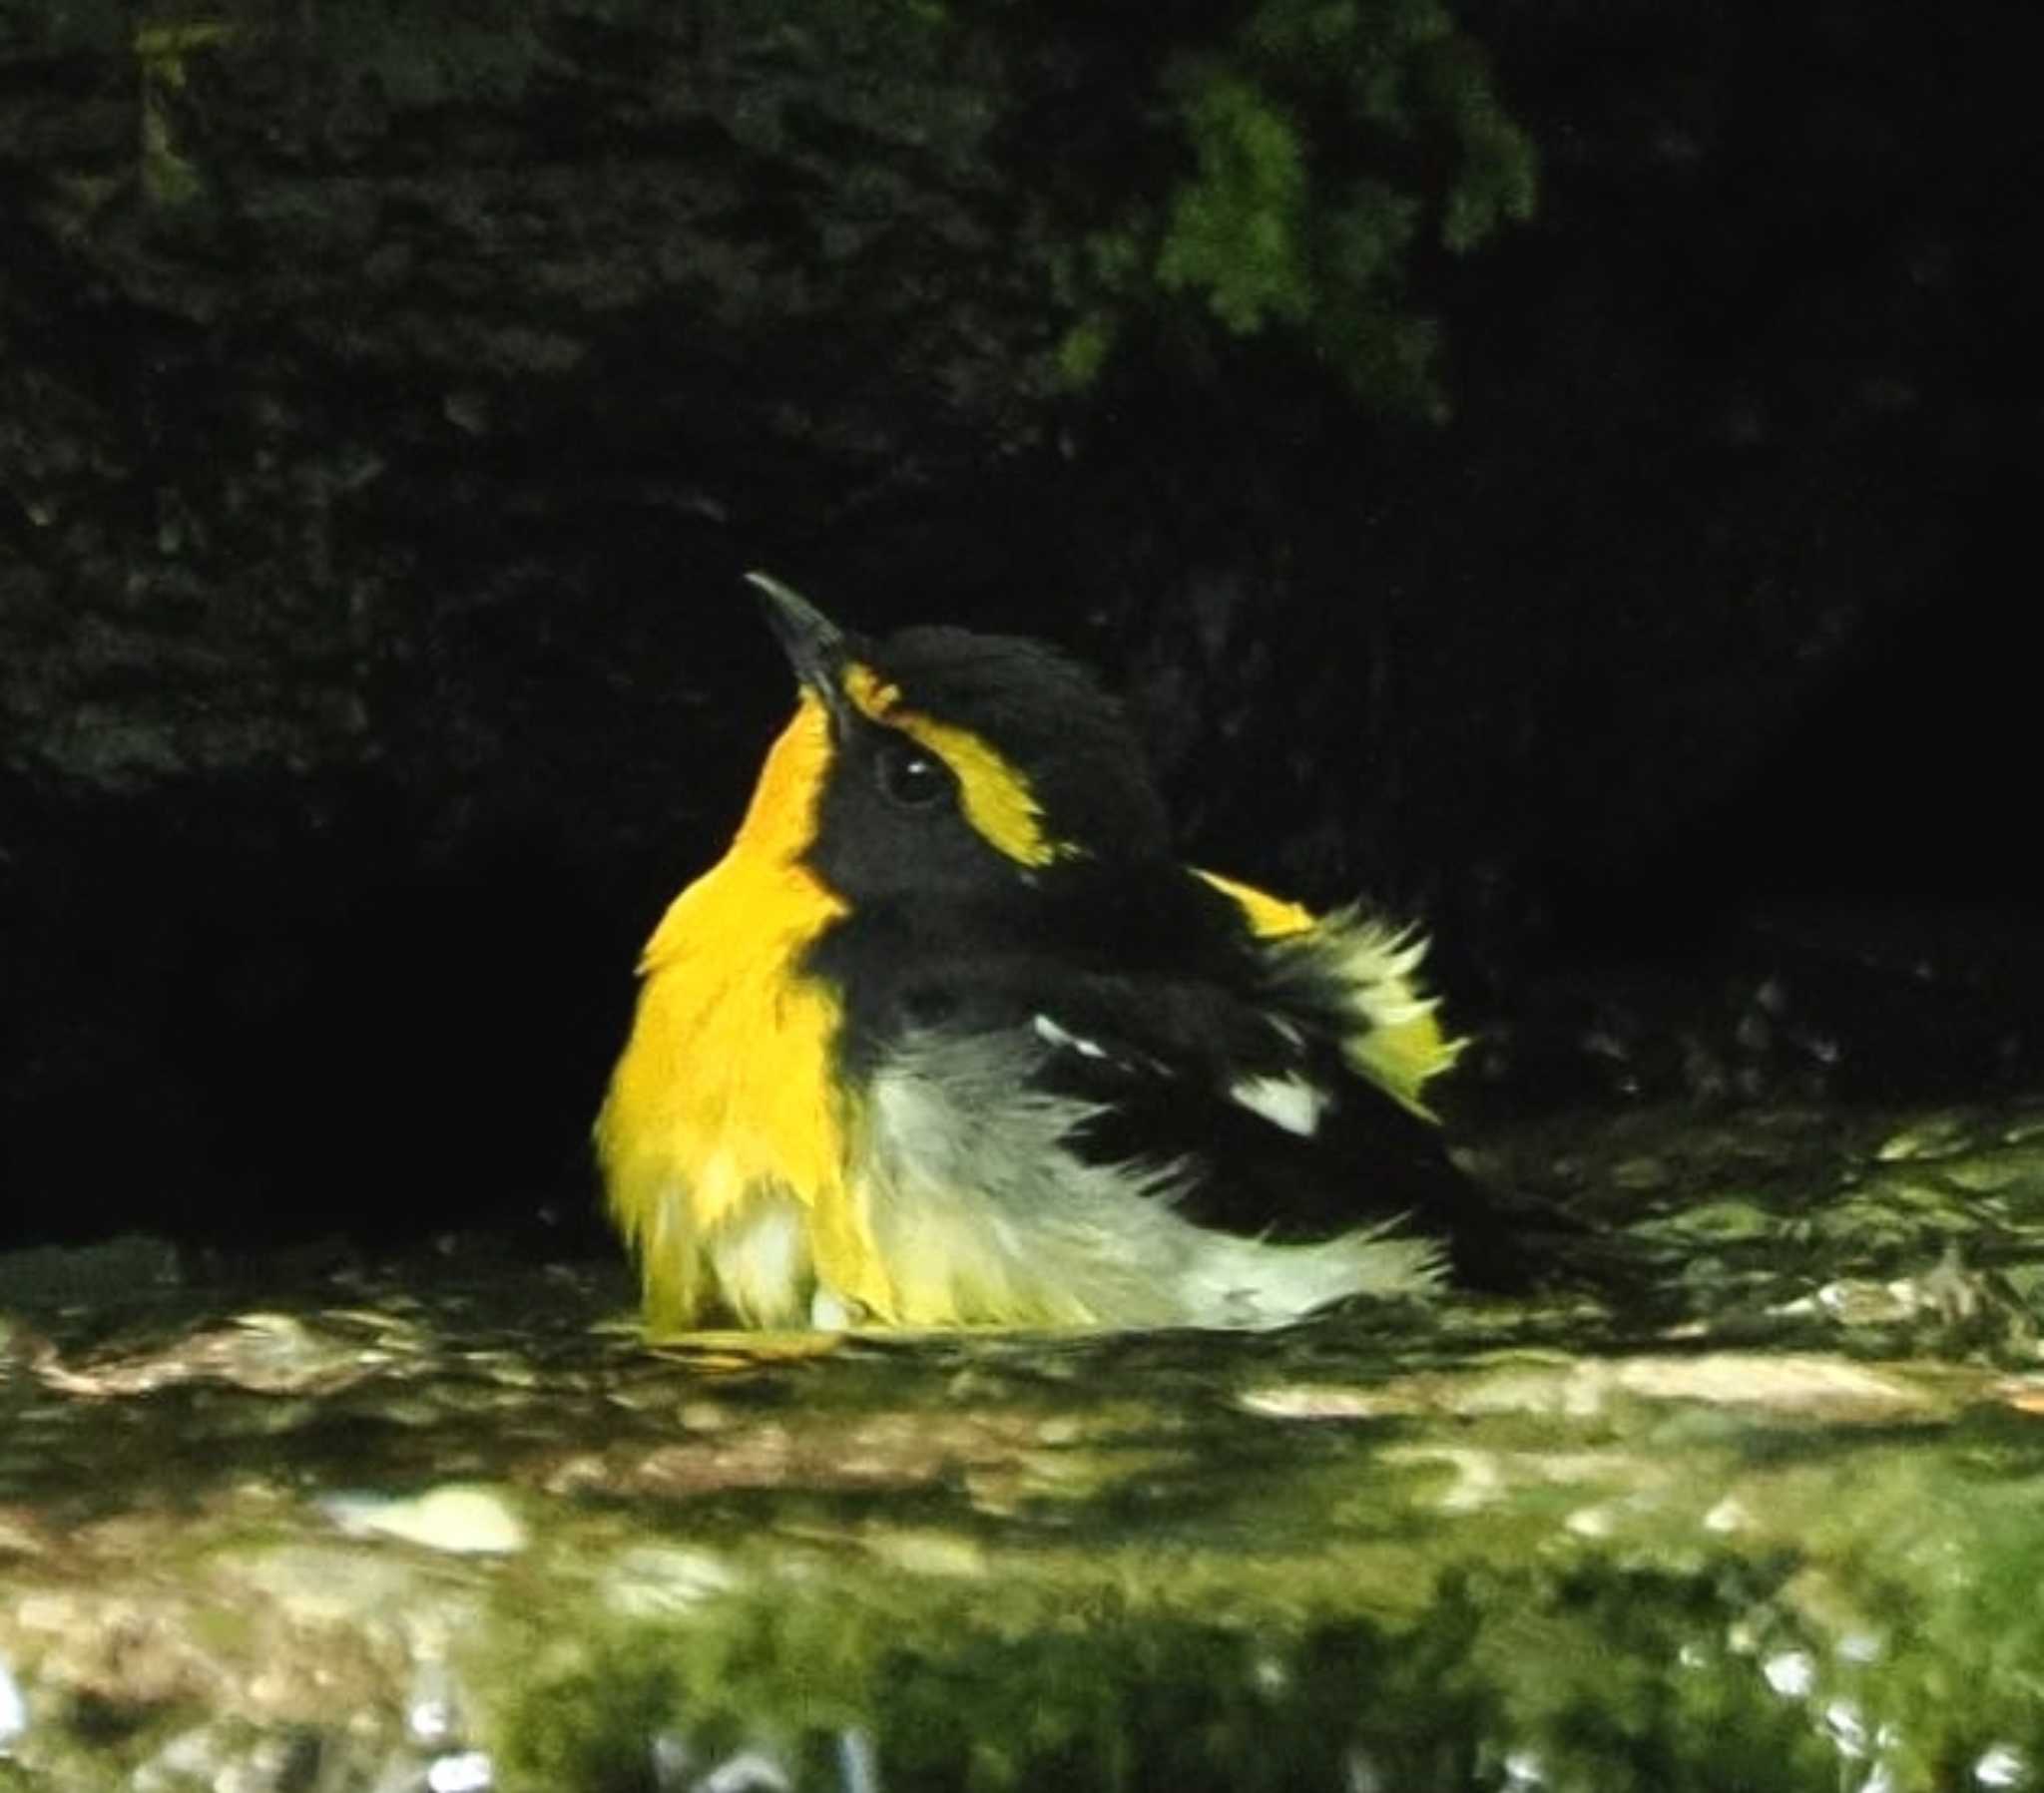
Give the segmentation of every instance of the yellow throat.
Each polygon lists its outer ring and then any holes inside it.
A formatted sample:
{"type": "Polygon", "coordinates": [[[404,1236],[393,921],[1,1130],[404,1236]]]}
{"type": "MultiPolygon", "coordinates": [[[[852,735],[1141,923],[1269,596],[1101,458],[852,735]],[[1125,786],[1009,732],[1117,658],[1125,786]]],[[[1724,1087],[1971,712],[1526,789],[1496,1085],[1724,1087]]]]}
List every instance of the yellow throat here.
{"type": "MultiPolygon", "coordinates": [[[[817,697],[804,692],[793,718],[771,748],[744,823],[726,856],[673,901],[641,957],[642,988],[630,1038],[595,1128],[611,1212],[641,1264],[650,1331],[679,1331],[698,1321],[712,1294],[706,1270],[759,1255],[735,1249],[751,1228],[780,1225],[788,1252],[806,1259],[834,1286],[865,1298],[882,1272],[869,1246],[870,1229],[855,1220],[844,1176],[847,1134],[855,1122],[829,1075],[841,1013],[831,990],[799,974],[800,956],[845,907],[801,862],[831,752],[825,713],[817,697]]],[[[789,1262],[776,1274],[721,1276],[723,1298],[751,1325],[806,1323],[806,1264],[789,1262]]]]}

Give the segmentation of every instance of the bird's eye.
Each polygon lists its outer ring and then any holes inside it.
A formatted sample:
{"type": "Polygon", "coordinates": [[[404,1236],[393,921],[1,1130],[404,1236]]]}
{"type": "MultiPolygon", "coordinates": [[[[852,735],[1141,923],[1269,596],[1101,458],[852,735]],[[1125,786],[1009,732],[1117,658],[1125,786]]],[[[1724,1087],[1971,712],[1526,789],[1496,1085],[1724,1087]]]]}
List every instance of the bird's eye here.
{"type": "Polygon", "coordinates": [[[908,808],[926,807],[946,794],[951,775],[936,756],[908,742],[889,742],[880,749],[876,762],[876,780],[883,795],[897,806],[908,808]]]}

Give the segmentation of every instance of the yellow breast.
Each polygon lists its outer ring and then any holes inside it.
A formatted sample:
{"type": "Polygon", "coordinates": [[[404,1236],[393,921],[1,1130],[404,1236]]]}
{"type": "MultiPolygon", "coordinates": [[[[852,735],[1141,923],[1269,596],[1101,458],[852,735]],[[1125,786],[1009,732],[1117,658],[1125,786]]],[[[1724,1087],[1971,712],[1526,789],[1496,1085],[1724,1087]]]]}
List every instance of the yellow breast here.
{"type": "Polygon", "coordinates": [[[847,1141],[857,1120],[830,1074],[842,1015],[833,991],[801,973],[802,955],[844,907],[798,860],[812,833],[815,795],[829,748],[820,706],[807,697],[771,752],[745,823],[727,856],[672,903],[641,958],[642,989],[632,1031],[595,1128],[610,1210],[641,1264],[649,1327],[658,1332],[687,1328],[717,1296],[752,1325],[805,1324],[811,1271],[845,1292],[867,1300],[880,1270],[846,1181],[847,1141]],[[783,1213],[793,1222],[768,1274],[751,1240],[783,1213]]]}

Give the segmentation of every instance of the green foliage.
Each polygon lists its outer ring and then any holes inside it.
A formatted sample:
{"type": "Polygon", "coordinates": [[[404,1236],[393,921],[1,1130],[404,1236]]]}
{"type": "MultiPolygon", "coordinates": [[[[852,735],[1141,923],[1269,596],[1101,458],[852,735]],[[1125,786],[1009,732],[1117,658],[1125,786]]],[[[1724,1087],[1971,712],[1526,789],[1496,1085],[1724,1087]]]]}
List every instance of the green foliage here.
{"type": "Polygon", "coordinates": [[[1224,64],[1173,70],[1173,85],[1181,89],[1180,113],[1197,161],[1197,174],[1176,191],[1155,264],[1156,282],[1167,291],[1199,291],[1221,322],[1236,333],[1253,333],[1274,317],[1295,325],[1310,309],[1311,276],[1306,251],[1311,225],[1304,146],[1294,122],[1254,84],[1224,64]]]}
{"type": "Polygon", "coordinates": [[[1130,160],[1156,173],[1061,260],[1061,285],[1075,315],[1057,356],[1064,378],[1082,386],[1099,375],[1126,324],[1143,312],[1241,337],[1276,336],[1299,344],[1363,401],[1392,412],[1438,416],[1445,412],[1434,371],[1435,329],[1406,305],[1407,271],[1428,242],[1461,255],[1532,213],[1536,190],[1535,150],[1504,110],[1480,52],[1435,0],[1261,0],[1216,44],[1171,52],[1159,68],[1150,129],[1168,140],[1164,155],[1130,160]]]}

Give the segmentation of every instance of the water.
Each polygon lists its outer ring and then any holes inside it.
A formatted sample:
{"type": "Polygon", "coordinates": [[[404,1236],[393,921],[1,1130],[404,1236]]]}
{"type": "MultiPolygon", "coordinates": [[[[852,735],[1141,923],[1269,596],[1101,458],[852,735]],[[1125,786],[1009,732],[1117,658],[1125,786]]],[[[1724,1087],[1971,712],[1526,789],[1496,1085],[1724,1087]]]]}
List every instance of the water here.
{"type": "Polygon", "coordinates": [[[1783,1107],[1556,1117],[1481,1140],[1477,1169],[1544,1192],[1592,1229],[1537,1298],[1339,1312],[1279,1334],[846,1339],[710,1336],[651,1351],[634,1334],[618,1266],[514,1263],[474,1241],[381,1267],[277,1260],[256,1287],[175,1277],[147,1250],[0,1281],[0,1787],[508,1788],[1334,1787],[2029,1787],[2044,1762],[2044,1104],[1904,1113],[1783,1107]]]}

